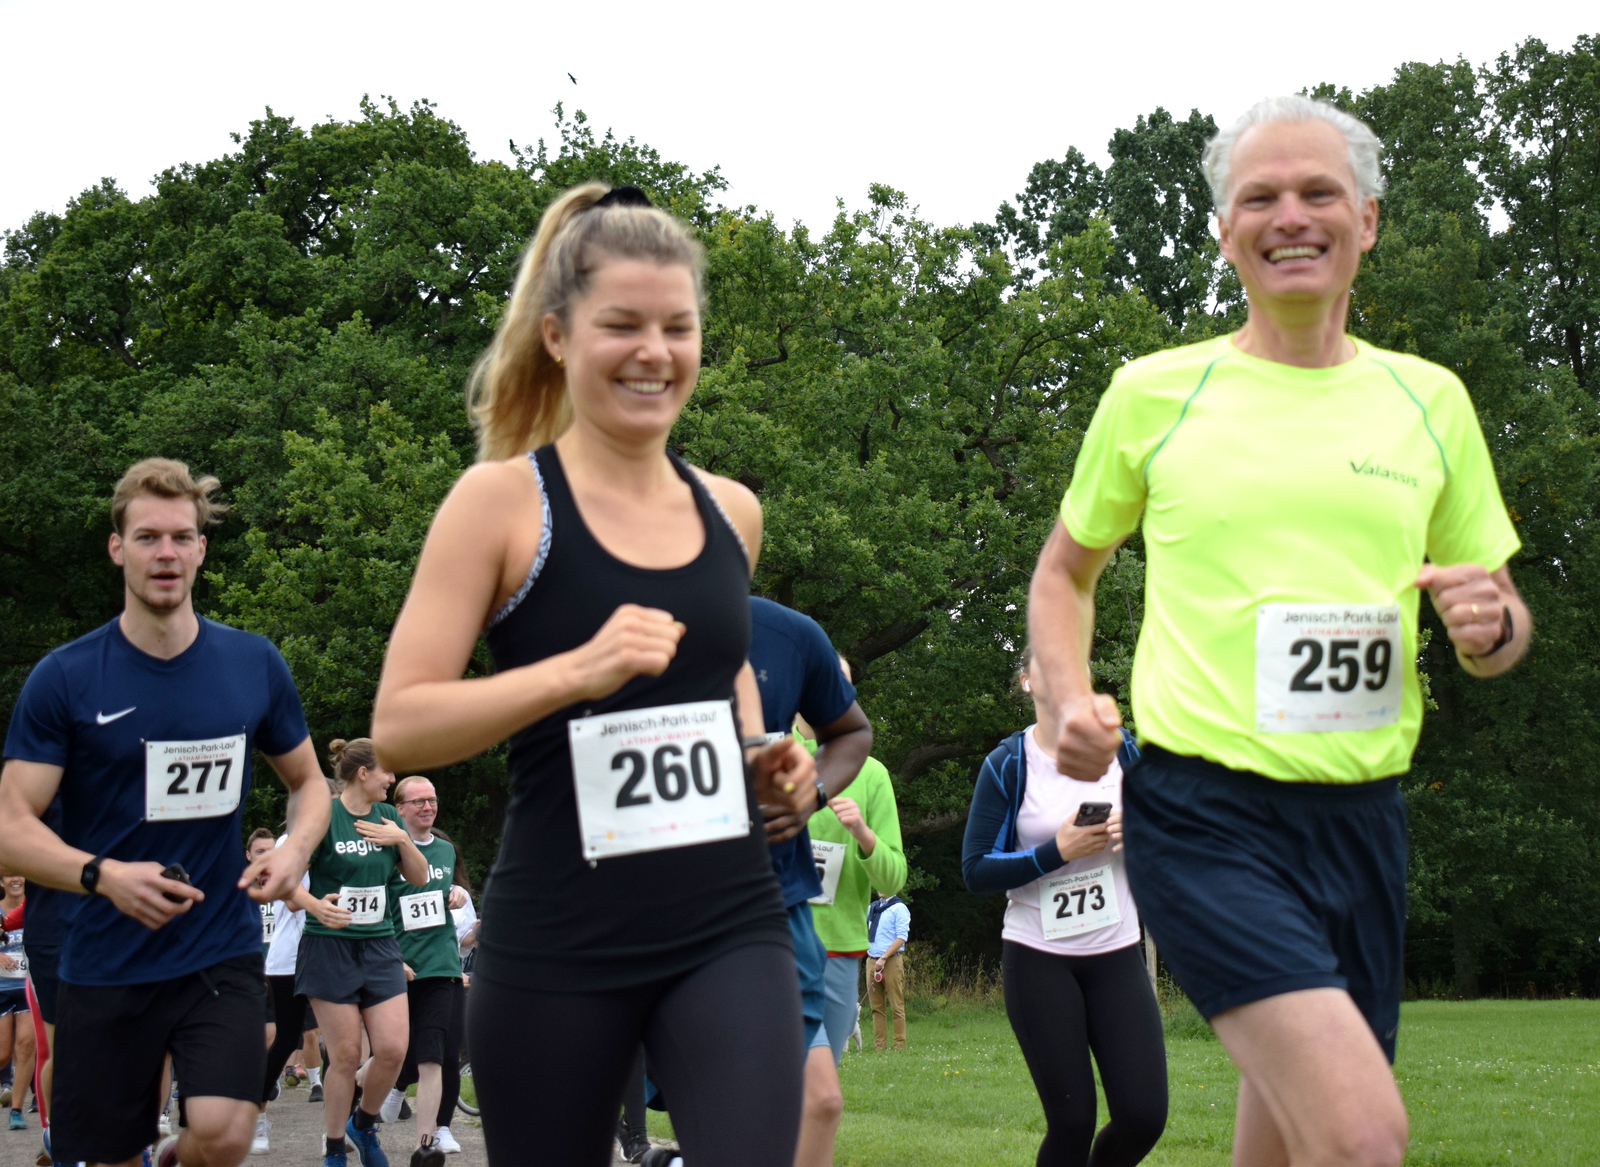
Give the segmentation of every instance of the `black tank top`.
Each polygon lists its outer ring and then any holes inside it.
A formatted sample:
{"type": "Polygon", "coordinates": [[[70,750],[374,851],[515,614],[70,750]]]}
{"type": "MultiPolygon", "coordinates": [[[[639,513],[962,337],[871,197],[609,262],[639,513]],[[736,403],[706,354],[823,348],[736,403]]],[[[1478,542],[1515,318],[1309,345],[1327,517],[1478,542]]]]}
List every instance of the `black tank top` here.
{"type": "Polygon", "coordinates": [[[685,566],[657,571],[625,564],[601,547],[581,519],[553,445],[529,455],[543,495],[543,534],[528,580],[494,617],[486,636],[497,671],[525,665],[585,644],[623,602],[663,609],[687,626],[673,659],[661,677],[636,676],[609,697],[574,704],[522,729],[511,738],[509,760],[511,792],[498,855],[485,892],[477,972],[496,981],[549,992],[624,988],[688,971],[728,948],[755,941],[790,942],[787,921],[748,774],[744,782],[752,827],[745,837],[589,861],[582,856],[567,721],[601,713],[733,697],[735,680],[747,657],[751,634],[748,558],[734,527],[693,471],[669,451],[673,467],[691,489],[706,534],[702,552],[685,566]]]}

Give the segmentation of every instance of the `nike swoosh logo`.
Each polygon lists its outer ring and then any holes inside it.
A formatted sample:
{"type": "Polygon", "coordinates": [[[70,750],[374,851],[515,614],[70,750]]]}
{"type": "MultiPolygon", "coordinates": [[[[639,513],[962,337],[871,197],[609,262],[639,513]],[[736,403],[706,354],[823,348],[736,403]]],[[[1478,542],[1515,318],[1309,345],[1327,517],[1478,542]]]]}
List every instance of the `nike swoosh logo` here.
{"type": "Polygon", "coordinates": [[[138,707],[128,707],[128,708],[116,713],[108,715],[102,712],[96,715],[97,724],[103,726],[115,721],[133,711],[138,707]]]}

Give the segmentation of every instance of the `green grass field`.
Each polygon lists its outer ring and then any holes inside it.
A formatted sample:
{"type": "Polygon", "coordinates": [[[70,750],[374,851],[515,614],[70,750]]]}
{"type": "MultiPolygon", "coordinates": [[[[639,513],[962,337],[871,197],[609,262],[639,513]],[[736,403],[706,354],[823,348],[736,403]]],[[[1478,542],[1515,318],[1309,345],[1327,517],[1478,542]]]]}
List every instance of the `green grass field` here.
{"type": "MultiPolygon", "coordinates": [[[[1396,1072],[1411,1115],[1412,1137],[1407,1163],[1454,1167],[1515,1163],[1589,1166],[1600,1162],[1600,1001],[1498,1002],[1420,1002],[1405,1005],[1396,1072]]],[[[995,1007],[947,1006],[910,1019],[907,1049],[898,1054],[848,1053],[840,1070],[846,1108],[834,1161],[841,1167],[1032,1164],[1043,1129],[1043,1115],[1003,1011],[995,1007]]],[[[1237,1076],[1218,1042],[1191,1029],[1193,1036],[1169,1038],[1170,1117],[1166,1134],[1147,1161],[1155,1167],[1214,1167],[1228,1163],[1237,1076]]],[[[669,1133],[664,1119],[652,1115],[652,1133],[669,1133]]]]}

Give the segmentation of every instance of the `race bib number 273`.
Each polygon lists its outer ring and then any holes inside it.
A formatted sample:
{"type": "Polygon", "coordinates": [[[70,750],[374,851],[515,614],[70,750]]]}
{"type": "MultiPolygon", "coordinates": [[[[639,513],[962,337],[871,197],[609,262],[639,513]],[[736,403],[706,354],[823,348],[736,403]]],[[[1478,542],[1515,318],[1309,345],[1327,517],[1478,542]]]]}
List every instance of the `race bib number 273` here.
{"type": "Polygon", "coordinates": [[[569,721],[569,735],[583,856],[591,860],[741,837],[750,831],[742,752],[729,701],[707,701],[598,715],[569,721]]]}
{"type": "Polygon", "coordinates": [[[1258,607],[1255,660],[1257,729],[1261,732],[1334,732],[1364,730],[1397,722],[1401,706],[1402,638],[1399,605],[1358,605],[1270,603],[1258,607]]]}

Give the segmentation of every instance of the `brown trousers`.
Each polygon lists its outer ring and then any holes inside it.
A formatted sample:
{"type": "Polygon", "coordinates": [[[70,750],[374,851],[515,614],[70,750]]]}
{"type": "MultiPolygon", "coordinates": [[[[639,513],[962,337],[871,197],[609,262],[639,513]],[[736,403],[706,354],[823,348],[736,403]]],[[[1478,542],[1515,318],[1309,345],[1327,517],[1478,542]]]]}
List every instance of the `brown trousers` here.
{"type": "Polygon", "coordinates": [[[872,1010],[875,1048],[880,1051],[885,1050],[888,1034],[886,1003],[893,1016],[893,1049],[904,1049],[906,1039],[903,952],[897,951],[885,961],[882,983],[873,979],[875,961],[869,957],[865,962],[869,1000],[872,1010]]]}

